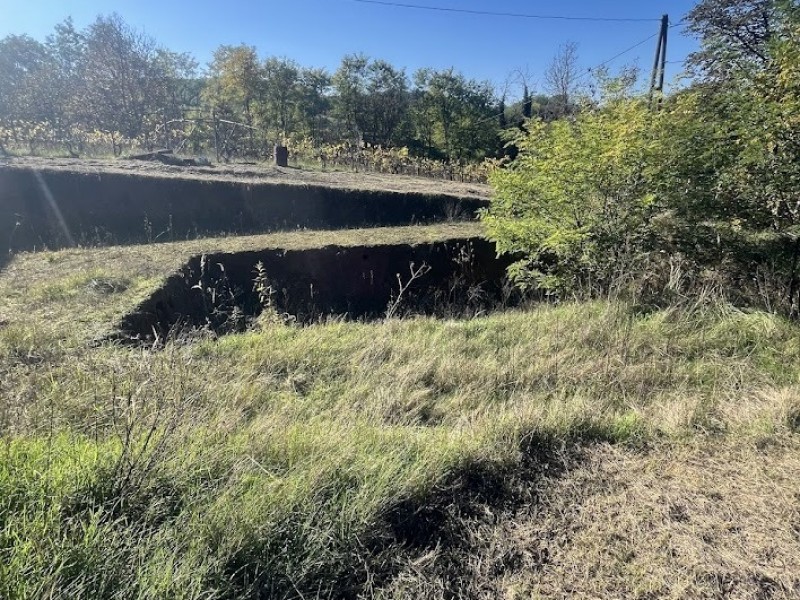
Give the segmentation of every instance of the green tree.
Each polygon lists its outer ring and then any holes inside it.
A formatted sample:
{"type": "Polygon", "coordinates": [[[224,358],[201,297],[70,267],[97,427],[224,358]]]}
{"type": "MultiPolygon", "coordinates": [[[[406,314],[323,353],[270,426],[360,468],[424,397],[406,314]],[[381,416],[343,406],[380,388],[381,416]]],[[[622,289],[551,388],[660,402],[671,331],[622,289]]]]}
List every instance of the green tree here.
{"type": "Polygon", "coordinates": [[[156,129],[160,132],[160,143],[165,147],[182,144],[193,129],[184,118],[192,112],[196,113],[200,108],[200,100],[202,85],[197,76],[198,63],[190,54],[179,53],[160,48],[156,52],[155,60],[157,79],[152,87],[154,113],[158,113],[156,129]]]}
{"type": "Polygon", "coordinates": [[[358,142],[362,138],[359,123],[364,110],[366,95],[367,70],[369,63],[369,58],[362,54],[354,54],[343,57],[340,66],[334,74],[332,80],[334,90],[333,113],[340,126],[340,137],[352,142],[358,142]]]}
{"type": "Polygon", "coordinates": [[[522,101],[522,114],[524,118],[529,119],[533,116],[533,100],[530,93],[527,83],[524,86],[522,101]]]}
{"type": "Polygon", "coordinates": [[[648,236],[648,223],[657,206],[651,190],[652,158],[657,148],[652,136],[653,122],[645,101],[614,89],[617,82],[610,81],[605,84],[604,102],[598,109],[584,111],[571,120],[559,120],[549,123],[536,118],[529,122],[527,131],[520,132],[514,141],[520,153],[509,168],[496,171],[490,179],[496,191],[490,207],[482,216],[490,237],[498,243],[498,251],[523,254],[525,258],[514,265],[511,273],[521,285],[534,285],[564,294],[582,290],[592,292],[607,292],[621,269],[630,267],[638,259],[636,250],[648,236]]]}
{"type": "Polygon", "coordinates": [[[262,108],[264,116],[264,121],[268,129],[274,132],[276,141],[284,141],[294,129],[294,121],[297,105],[301,98],[299,87],[300,83],[300,67],[292,60],[274,57],[270,57],[264,62],[263,71],[264,104],[262,108]]]}
{"type": "Polygon", "coordinates": [[[382,60],[376,60],[367,65],[364,110],[358,120],[362,131],[366,133],[365,140],[372,144],[386,147],[392,146],[396,139],[399,128],[407,117],[408,109],[408,84],[405,72],[382,60]]]}
{"type": "Polygon", "coordinates": [[[606,292],[627,277],[645,281],[674,259],[682,261],[684,271],[699,276],[705,273],[727,283],[728,293],[752,300],[768,298],[772,307],[782,306],[800,317],[800,117],[800,11],[794,2],[736,3],[709,0],[690,16],[690,27],[700,27],[705,76],[664,100],[658,110],[649,110],[644,98],[628,93],[633,80],[630,74],[604,82],[600,103],[586,106],[570,120],[533,120],[515,142],[521,153],[511,166],[493,174],[496,196],[483,218],[502,251],[521,253],[525,258],[515,265],[514,274],[520,281],[568,294],[579,291],[606,292]],[[720,35],[728,35],[725,22],[757,34],[758,44],[720,45],[720,35]],[[770,287],[753,283],[755,272],[769,271],[770,287]],[[753,6],[770,9],[737,12],[753,6]]]}
{"type": "Polygon", "coordinates": [[[5,131],[6,140],[0,139],[0,152],[6,153],[5,142],[26,143],[30,152],[35,152],[37,144],[49,133],[49,129],[44,122],[54,120],[57,105],[60,101],[56,94],[59,90],[59,78],[54,73],[56,69],[45,45],[27,36],[10,35],[0,41],[0,130],[5,131]],[[50,87],[51,80],[54,85],[50,87]]]}
{"type": "Polygon", "coordinates": [[[253,154],[264,149],[257,146],[255,131],[258,124],[257,120],[264,102],[264,72],[254,47],[245,45],[238,46],[221,46],[214,52],[212,61],[209,66],[207,82],[203,94],[203,101],[209,106],[214,117],[215,138],[221,155],[228,157],[238,153],[253,154]]]}
{"type": "Polygon", "coordinates": [[[777,22],[780,16],[779,3],[774,0],[701,0],[686,17],[688,31],[700,39],[701,49],[690,56],[690,64],[704,79],[717,81],[729,79],[736,71],[764,68],[769,60],[769,44],[779,26],[777,22]]]}
{"type": "Polygon", "coordinates": [[[10,35],[0,40],[0,118],[7,122],[37,118],[36,106],[41,100],[41,90],[34,85],[37,77],[47,66],[48,56],[46,46],[26,35],[10,35]]]}
{"type": "Polygon", "coordinates": [[[493,153],[497,146],[498,134],[497,109],[492,88],[489,84],[471,80],[451,68],[446,70],[420,69],[414,74],[414,83],[418,93],[414,115],[414,121],[419,136],[431,150],[435,149],[449,159],[482,158],[493,153]]]}
{"type": "Polygon", "coordinates": [[[49,91],[41,96],[46,98],[39,117],[51,124],[57,137],[62,140],[71,154],[76,154],[80,147],[80,139],[72,139],[73,127],[81,124],[81,103],[85,96],[85,88],[81,71],[85,55],[85,37],[75,29],[73,21],[69,18],[55,26],[55,32],[46,39],[48,57],[47,66],[38,73],[39,80],[34,84],[38,87],[49,91]]]}
{"type": "Polygon", "coordinates": [[[310,139],[322,141],[327,137],[328,129],[328,121],[327,116],[330,110],[331,104],[330,98],[331,78],[326,69],[316,68],[304,68],[300,71],[298,87],[298,101],[296,107],[297,132],[310,139]]]}
{"type": "Polygon", "coordinates": [[[408,83],[404,70],[396,68],[386,61],[370,59],[362,54],[344,56],[339,68],[333,77],[334,94],[334,114],[340,123],[344,137],[352,141],[363,141],[373,145],[392,146],[397,140],[397,135],[408,114],[408,83]]]}

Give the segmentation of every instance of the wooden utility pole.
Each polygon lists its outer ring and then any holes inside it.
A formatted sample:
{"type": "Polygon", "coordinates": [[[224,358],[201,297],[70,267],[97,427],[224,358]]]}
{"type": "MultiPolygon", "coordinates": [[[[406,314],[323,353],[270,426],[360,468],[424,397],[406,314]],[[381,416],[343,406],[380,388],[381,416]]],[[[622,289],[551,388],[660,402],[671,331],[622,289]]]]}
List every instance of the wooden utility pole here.
{"type": "Polygon", "coordinates": [[[661,21],[661,25],[651,79],[649,95],[651,106],[652,104],[653,96],[655,92],[663,93],[665,74],[667,46],[669,26],[669,16],[664,14],[661,21]]]}
{"type": "Polygon", "coordinates": [[[216,112],[215,107],[212,111],[212,123],[214,134],[214,140],[216,159],[217,164],[221,163],[220,162],[220,158],[219,137],[218,124],[216,112]]]}

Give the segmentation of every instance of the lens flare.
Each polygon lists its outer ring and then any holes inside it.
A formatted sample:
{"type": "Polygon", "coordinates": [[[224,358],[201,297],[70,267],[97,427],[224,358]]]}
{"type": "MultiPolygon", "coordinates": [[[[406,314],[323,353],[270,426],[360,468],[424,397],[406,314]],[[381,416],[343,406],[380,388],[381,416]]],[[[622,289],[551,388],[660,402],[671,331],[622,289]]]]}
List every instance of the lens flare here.
{"type": "Polygon", "coordinates": [[[71,234],[61,211],[49,187],[39,171],[37,169],[34,173],[38,183],[51,209],[52,210],[67,241],[69,246],[73,247],[76,245],[74,239],[71,234]]]}

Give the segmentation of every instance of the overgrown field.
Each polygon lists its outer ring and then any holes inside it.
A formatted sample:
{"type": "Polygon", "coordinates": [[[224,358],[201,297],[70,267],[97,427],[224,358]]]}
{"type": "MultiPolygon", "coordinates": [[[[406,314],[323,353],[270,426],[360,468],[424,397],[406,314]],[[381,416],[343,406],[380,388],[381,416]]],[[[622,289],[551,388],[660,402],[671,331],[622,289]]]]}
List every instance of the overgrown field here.
{"type": "MultiPolygon", "coordinates": [[[[0,598],[175,598],[462,597],[796,597],[800,590],[800,501],[797,429],[800,425],[800,328],[778,317],[705,302],[657,311],[615,302],[531,306],[464,321],[421,318],[364,323],[333,320],[299,328],[264,317],[251,332],[218,338],[209,334],[169,343],[159,351],[97,342],[123,312],[161,281],[198,242],[183,244],[19,255],[0,276],[0,598]]],[[[300,233],[270,237],[270,243],[301,246],[311,239],[300,233]]],[[[454,233],[440,228],[418,229],[419,240],[454,233]]]]}

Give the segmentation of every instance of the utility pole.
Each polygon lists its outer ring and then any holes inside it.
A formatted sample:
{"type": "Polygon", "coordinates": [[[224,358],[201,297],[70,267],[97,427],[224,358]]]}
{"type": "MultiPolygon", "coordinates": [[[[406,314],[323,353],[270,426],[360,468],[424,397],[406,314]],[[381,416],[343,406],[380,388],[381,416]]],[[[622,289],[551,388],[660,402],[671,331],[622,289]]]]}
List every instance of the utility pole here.
{"type": "Polygon", "coordinates": [[[651,78],[649,95],[651,107],[654,93],[655,92],[663,93],[665,74],[666,58],[668,37],[669,25],[669,15],[665,13],[662,17],[660,30],[656,53],[651,78]]]}

